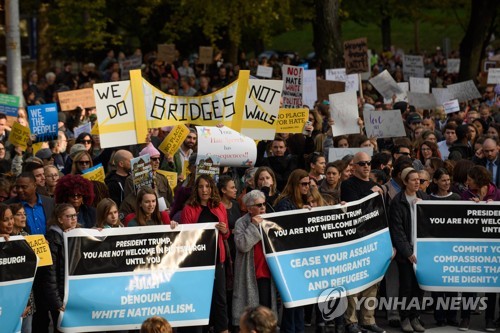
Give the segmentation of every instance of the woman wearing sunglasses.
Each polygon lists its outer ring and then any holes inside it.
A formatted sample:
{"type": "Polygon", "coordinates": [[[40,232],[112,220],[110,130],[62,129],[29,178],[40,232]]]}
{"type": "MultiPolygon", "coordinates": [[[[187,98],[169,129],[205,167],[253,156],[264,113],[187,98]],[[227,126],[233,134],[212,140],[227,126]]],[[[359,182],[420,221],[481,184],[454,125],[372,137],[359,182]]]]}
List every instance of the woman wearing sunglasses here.
{"type": "Polygon", "coordinates": [[[83,151],[79,152],[73,157],[72,162],[71,174],[74,175],[79,175],[83,174],[84,171],[92,167],[93,167],[93,162],[90,154],[86,151],[83,151]]]}
{"type": "Polygon", "coordinates": [[[96,209],[91,206],[94,199],[93,183],[79,175],[70,175],[72,174],[61,177],[57,184],[55,190],[55,202],[59,204],[62,203],[67,203],[72,205],[78,216],[78,220],[82,227],[87,228],[94,228],[96,221],[96,209]]]}
{"type": "Polygon", "coordinates": [[[234,239],[237,251],[236,253],[233,295],[233,325],[238,326],[240,317],[247,306],[256,307],[254,306],[263,305],[272,309],[276,313],[276,292],[275,287],[272,281],[270,272],[264,256],[263,247],[260,235],[259,225],[262,221],[260,215],[266,213],[266,197],[264,193],[258,190],[252,190],[243,197],[243,201],[249,212],[236,221],[234,232],[234,239]]]}
{"type": "Polygon", "coordinates": [[[93,157],[94,141],[92,137],[91,134],[87,133],[82,133],[76,138],[75,143],[79,143],[84,145],[86,151],[93,157]]]}

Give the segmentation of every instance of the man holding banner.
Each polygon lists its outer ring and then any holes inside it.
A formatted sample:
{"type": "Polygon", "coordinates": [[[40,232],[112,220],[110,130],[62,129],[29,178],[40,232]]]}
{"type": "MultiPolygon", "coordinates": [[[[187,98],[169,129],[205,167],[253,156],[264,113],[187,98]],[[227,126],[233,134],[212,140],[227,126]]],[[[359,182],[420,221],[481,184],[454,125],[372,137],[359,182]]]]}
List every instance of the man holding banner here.
{"type": "MultiPolygon", "coordinates": [[[[374,182],[370,179],[371,163],[370,156],[364,152],[359,152],[354,155],[353,162],[354,168],[352,177],[341,183],[341,200],[347,202],[359,200],[375,192],[382,194],[382,189],[374,182]]],[[[354,297],[376,297],[379,284],[375,284],[355,295],[348,296],[348,306],[345,314],[347,329],[349,333],[361,333],[362,331],[358,324],[358,316],[356,312],[357,305],[354,297]]],[[[365,331],[377,333],[385,333],[385,330],[381,328],[376,324],[374,314],[374,309],[368,309],[361,304],[360,312],[361,324],[365,331]]]]}

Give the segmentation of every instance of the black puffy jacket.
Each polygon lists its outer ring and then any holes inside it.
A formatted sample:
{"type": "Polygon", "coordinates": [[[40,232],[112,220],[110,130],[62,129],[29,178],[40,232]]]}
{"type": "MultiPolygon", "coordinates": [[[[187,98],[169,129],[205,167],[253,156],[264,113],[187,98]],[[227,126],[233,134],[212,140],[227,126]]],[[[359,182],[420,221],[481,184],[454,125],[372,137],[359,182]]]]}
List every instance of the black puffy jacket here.
{"type": "Polygon", "coordinates": [[[46,234],[46,238],[48,242],[52,257],[53,262],[52,266],[40,267],[41,283],[43,287],[43,291],[45,298],[48,303],[50,310],[57,310],[63,306],[64,292],[65,264],[63,231],[60,227],[52,224],[46,234]]]}

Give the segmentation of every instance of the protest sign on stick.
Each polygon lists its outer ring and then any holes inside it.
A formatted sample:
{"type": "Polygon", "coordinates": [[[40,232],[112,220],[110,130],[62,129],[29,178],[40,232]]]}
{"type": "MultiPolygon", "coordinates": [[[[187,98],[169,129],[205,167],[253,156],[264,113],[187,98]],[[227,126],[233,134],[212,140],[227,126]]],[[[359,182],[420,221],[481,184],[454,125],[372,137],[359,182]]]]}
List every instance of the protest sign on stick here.
{"type": "Polygon", "coordinates": [[[366,133],[368,137],[383,138],[400,137],[404,137],[406,134],[400,111],[398,110],[370,111],[366,110],[362,112],[363,114],[365,125],[366,133]]]}
{"type": "Polygon", "coordinates": [[[303,78],[304,68],[296,66],[283,65],[282,68],[283,78],[282,103],[282,108],[301,108],[303,105],[302,95],[303,93],[303,78]]]}
{"type": "Polygon", "coordinates": [[[32,140],[34,143],[39,142],[46,142],[58,139],[58,125],[57,104],[53,103],[51,104],[35,105],[27,107],[27,111],[29,115],[29,120],[32,137],[32,140]]]}
{"type": "Polygon", "coordinates": [[[330,113],[332,118],[335,122],[332,126],[332,132],[334,136],[338,136],[348,134],[354,134],[360,132],[359,126],[357,122],[359,117],[358,113],[357,96],[355,91],[348,91],[341,93],[337,93],[329,95],[330,107],[330,113]]]}
{"type": "Polygon", "coordinates": [[[369,71],[367,38],[357,38],[359,39],[350,40],[344,42],[344,57],[346,69],[346,74],[361,73],[367,72],[369,71]]]}
{"type": "Polygon", "coordinates": [[[404,79],[408,81],[410,77],[418,77],[423,78],[425,74],[425,69],[424,65],[423,56],[409,55],[404,55],[403,60],[403,71],[404,79]]]}
{"type": "Polygon", "coordinates": [[[92,88],[83,88],[85,89],[80,89],[62,92],[58,92],[59,103],[61,107],[61,111],[71,111],[75,109],[79,106],[86,108],[91,108],[96,106],[94,98],[94,92],[92,88]]]}
{"type": "Polygon", "coordinates": [[[392,77],[386,69],[383,72],[372,78],[369,81],[378,92],[386,99],[392,99],[394,95],[402,94],[403,91],[392,77]]]}

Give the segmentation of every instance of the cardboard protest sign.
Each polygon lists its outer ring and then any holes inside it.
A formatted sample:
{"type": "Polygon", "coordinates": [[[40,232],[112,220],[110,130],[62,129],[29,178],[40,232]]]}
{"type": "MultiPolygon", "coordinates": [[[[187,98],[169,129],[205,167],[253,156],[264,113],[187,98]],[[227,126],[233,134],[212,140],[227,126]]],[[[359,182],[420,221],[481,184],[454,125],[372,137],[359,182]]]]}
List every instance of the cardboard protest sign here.
{"type": "Polygon", "coordinates": [[[136,195],[140,189],[144,186],[152,187],[153,183],[153,173],[149,153],[144,155],[140,156],[131,160],[131,175],[133,182],[136,195]]]}
{"type": "Polygon", "coordinates": [[[403,74],[405,79],[407,80],[411,77],[418,77],[423,78],[425,74],[425,69],[424,65],[423,56],[409,55],[404,55],[403,60],[403,74]]]}
{"type": "Polygon", "coordinates": [[[235,131],[228,127],[212,127],[198,126],[196,127],[198,134],[198,155],[203,155],[216,156],[220,158],[220,166],[249,167],[255,164],[257,153],[255,141],[235,131]]]}
{"type": "Polygon", "coordinates": [[[30,295],[37,266],[37,257],[26,241],[22,236],[11,236],[8,241],[0,237],[0,300],[0,326],[2,332],[21,332],[21,317],[26,307],[30,295]]]}
{"type": "Polygon", "coordinates": [[[359,152],[364,152],[368,154],[371,158],[373,155],[373,148],[371,147],[359,147],[353,148],[355,147],[351,147],[347,148],[329,148],[328,153],[328,162],[333,162],[341,159],[348,155],[354,155],[359,152]]]}
{"type": "Polygon", "coordinates": [[[449,101],[454,98],[453,97],[449,90],[446,88],[432,88],[432,94],[434,95],[436,102],[437,106],[444,105],[445,102],[449,101]]]}
{"type": "Polygon", "coordinates": [[[459,103],[457,99],[453,99],[455,100],[448,101],[443,104],[444,108],[446,114],[460,111],[460,108],[459,103]]]}
{"type": "Polygon", "coordinates": [[[415,270],[420,289],[431,291],[480,292],[487,292],[496,293],[500,292],[500,282],[498,258],[500,247],[498,220],[498,213],[500,209],[498,202],[482,202],[476,203],[469,201],[434,201],[418,201],[412,219],[414,253],[418,259],[415,270]]]}
{"type": "Polygon", "coordinates": [[[92,129],[91,127],[91,123],[89,122],[87,122],[79,126],[74,128],[73,133],[74,131],[74,136],[77,137],[82,133],[90,133],[92,129]]]}
{"type": "Polygon", "coordinates": [[[409,84],[410,82],[410,90],[411,92],[428,94],[430,91],[430,82],[429,78],[410,77],[409,84]]]}
{"type": "Polygon", "coordinates": [[[369,71],[367,38],[361,38],[357,39],[351,40],[344,42],[344,56],[346,71],[347,74],[360,73],[367,72],[369,71]]]}
{"type": "Polygon", "coordinates": [[[447,58],[447,73],[452,74],[459,74],[460,66],[460,61],[459,57],[458,59],[449,58],[448,60],[447,58]]]}
{"type": "Polygon", "coordinates": [[[266,66],[258,65],[257,69],[256,76],[266,78],[271,78],[273,74],[273,68],[268,66],[266,66]]]}
{"type": "Polygon", "coordinates": [[[460,103],[461,102],[465,102],[469,100],[478,99],[482,97],[476,86],[472,80],[462,82],[458,83],[449,85],[447,87],[450,93],[454,99],[458,99],[460,103]]]}
{"type": "Polygon", "coordinates": [[[325,69],[325,76],[326,80],[334,81],[338,81],[345,82],[345,91],[359,91],[359,76],[356,74],[347,74],[345,68],[338,68],[336,69],[325,69]]]}
{"type": "Polygon", "coordinates": [[[406,134],[404,127],[403,121],[401,116],[401,112],[398,110],[370,111],[365,110],[363,113],[364,121],[365,125],[366,133],[369,138],[373,137],[378,138],[404,137],[406,134]]]}
{"type": "Polygon", "coordinates": [[[83,171],[82,177],[88,180],[93,181],[98,181],[104,183],[105,181],[105,172],[103,167],[101,163],[98,164],[90,168],[83,171]]]}
{"type": "Polygon", "coordinates": [[[408,97],[408,103],[411,105],[415,106],[416,108],[427,109],[432,109],[438,105],[435,98],[433,94],[425,93],[421,93],[411,92],[411,91],[407,93],[408,97]]]}
{"type": "Polygon", "coordinates": [[[27,144],[30,139],[30,130],[29,128],[24,126],[17,122],[15,122],[12,127],[8,140],[11,143],[16,146],[20,146],[21,147],[25,150],[27,148],[27,144]]]}
{"type": "Polygon", "coordinates": [[[94,84],[94,88],[96,104],[97,120],[99,128],[100,144],[102,148],[106,148],[129,145],[137,144],[138,140],[136,130],[135,120],[130,81],[122,81],[118,82],[114,82],[94,84]]]}
{"type": "Polygon", "coordinates": [[[129,80],[130,78],[130,70],[139,69],[141,68],[142,64],[142,57],[137,55],[134,55],[125,60],[119,61],[121,73],[121,80],[129,80]]]}
{"type": "MultiPolygon", "coordinates": [[[[408,98],[407,94],[410,89],[409,88],[409,82],[397,82],[397,84],[401,89],[402,91],[403,92],[395,95],[396,97],[394,101],[394,103],[402,101],[404,102],[408,102],[408,98]]],[[[388,99],[385,99],[384,97],[384,104],[393,104],[393,102],[392,98],[388,99]]]]}
{"type": "Polygon", "coordinates": [[[32,142],[44,142],[53,140],[57,140],[58,136],[58,125],[57,104],[53,103],[51,104],[35,105],[27,107],[27,112],[29,116],[29,121],[32,137],[32,142]]]}
{"type": "Polygon", "coordinates": [[[374,77],[369,80],[370,84],[386,99],[392,99],[393,96],[403,93],[403,91],[392,77],[386,69],[383,72],[374,77]]]}
{"type": "Polygon", "coordinates": [[[20,105],[20,98],[19,96],[4,94],[0,94],[0,113],[2,113],[8,116],[14,117],[18,117],[18,109],[20,105]]]}
{"type": "Polygon", "coordinates": [[[311,109],[314,105],[318,98],[317,90],[316,71],[315,69],[311,70],[304,70],[303,91],[303,104],[311,109]]]}
{"type": "Polygon", "coordinates": [[[155,315],[166,317],[172,327],[208,325],[209,320],[213,283],[206,283],[214,280],[217,243],[218,233],[215,228],[215,223],[181,224],[174,229],[167,225],[141,227],[97,229],[76,229],[64,233],[65,253],[67,260],[65,282],[65,311],[59,315],[59,329],[64,332],[78,332],[130,330],[138,330],[145,319],[155,315]],[[78,249],[80,255],[73,255],[71,249],[78,249]]]}
{"type": "Polygon", "coordinates": [[[280,108],[276,128],[276,133],[302,133],[306,122],[308,119],[309,113],[309,109],[305,108],[299,109],[286,109],[280,108]]]}
{"type": "Polygon", "coordinates": [[[43,235],[28,235],[24,237],[38,258],[39,259],[37,267],[48,266],[53,264],[52,258],[49,246],[47,241],[43,235]]]}
{"type": "Polygon", "coordinates": [[[165,62],[171,64],[176,60],[176,48],[175,44],[158,44],[157,47],[157,51],[158,51],[157,55],[157,59],[165,62]]]}
{"type": "Polygon", "coordinates": [[[184,141],[189,133],[189,129],[184,125],[177,125],[172,130],[162,142],[159,146],[158,149],[163,152],[167,156],[173,156],[181,146],[184,141]]]}
{"type": "Polygon", "coordinates": [[[283,81],[279,80],[264,80],[254,79],[249,80],[245,102],[242,120],[241,134],[245,135],[256,140],[273,140],[276,132],[276,123],[278,116],[280,105],[281,90],[283,86],[283,81]]]}
{"type": "Polygon", "coordinates": [[[263,220],[260,225],[265,257],[273,279],[280,293],[284,306],[288,308],[318,303],[318,298],[325,289],[342,287],[343,296],[351,295],[364,290],[382,280],[391,260],[392,246],[382,198],[377,192],[359,200],[342,205],[287,211],[262,215],[263,220]]]}
{"type": "Polygon", "coordinates": [[[282,108],[302,108],[303,104],[302,93],[303,95],[303,76],[304,68],[296,66],[283,65],[282,68],[283,85],[282,94],[282,108]]]}
{"type": "Polygon", "coordinates": [[[500,68],[489,68],[488,71],[487,84],[500,84],[500,68]]]}
{"type": "Polygon", "coordinates": [[[213,51],[214,53],[213,47],[201,46],[199,48],[199,57],[198,62],[201,64],[212,64],[213,62],[213,51]]]}
{"type": "Polygon", "coordinates": [[[358,133],[360,132],[358,121],[359,116],[357,102],[357,96],[355,91],[345,91],[347,92],[337,93],[329,95],[330,109],[331,118],[336,122],[332,126],[332,132],[334,136],[358,133]]]}
{"type": "Polygon", "coordinates": [[[61,111],[71,111],[75,109],[79,106],[81,106],[84,108],[91,108],[96,106],[94,98],[94,92],[92,88],[83,88],[85,89],[80,89],[62,92],[58,92],[59,103],[61,107],[61,111]]]}
{"type": "Polygon", "coordinates": [[[325,101],[329,101],[329,95],[335,93],[344,92],[346,83],[345,82],[335,81],[331,81],[327,80],[317,79],[317,91],[318,101],[322,102],[325,101]]]}

